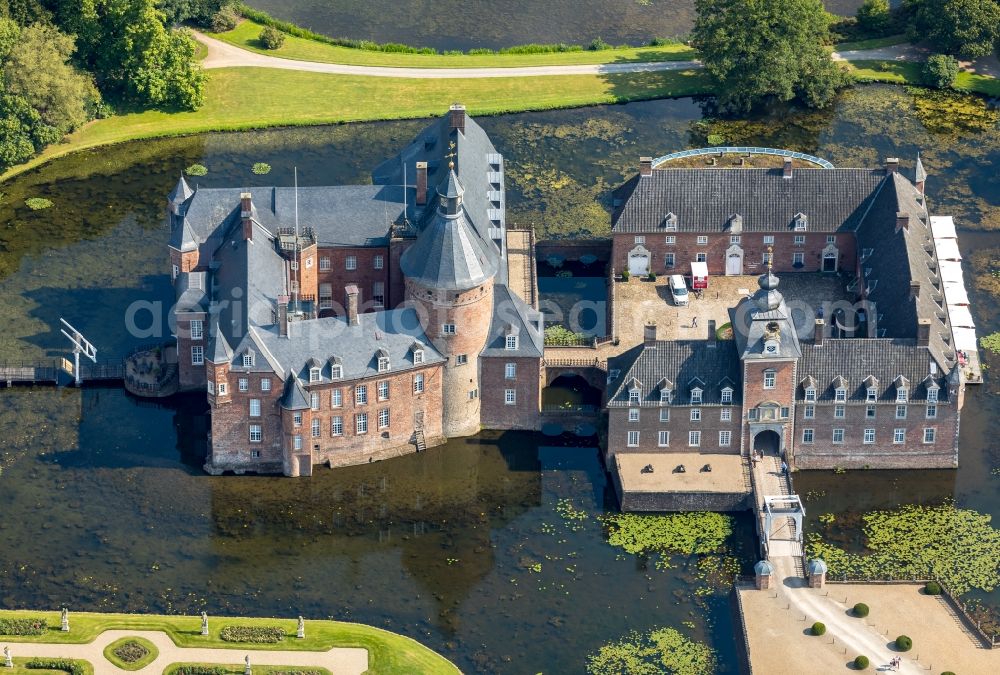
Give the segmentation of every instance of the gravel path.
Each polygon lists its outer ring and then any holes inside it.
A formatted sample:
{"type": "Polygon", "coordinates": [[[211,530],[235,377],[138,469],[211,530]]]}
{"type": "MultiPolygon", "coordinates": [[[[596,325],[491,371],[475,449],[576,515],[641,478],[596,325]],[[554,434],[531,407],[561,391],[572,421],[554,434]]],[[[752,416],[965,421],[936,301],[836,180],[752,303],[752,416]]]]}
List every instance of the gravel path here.
{"type": "Polygon", "coordinates": [[[102,653],[106,646],[123,637],[142,637],[153,643],[159,651],[158,657],[150,664],[138,671],[130,671],[138,675],[159,675],[170,663],[185,662],[208,663],[226,665],[241,665],[246,655],[250,654],[251,666],[258,665],[310,667],[324,667],[336,675],[360,675],[368,669],[368,654],[365,648],[333,648],[325,652],[179,647],[163,631],[107,630],[89,644],[13,643],[8,644],[12,657],[37,657],[82,659],[90,662],[94,667],[94,675],[121,675],[126,672],[106,660],[102,653]]]}

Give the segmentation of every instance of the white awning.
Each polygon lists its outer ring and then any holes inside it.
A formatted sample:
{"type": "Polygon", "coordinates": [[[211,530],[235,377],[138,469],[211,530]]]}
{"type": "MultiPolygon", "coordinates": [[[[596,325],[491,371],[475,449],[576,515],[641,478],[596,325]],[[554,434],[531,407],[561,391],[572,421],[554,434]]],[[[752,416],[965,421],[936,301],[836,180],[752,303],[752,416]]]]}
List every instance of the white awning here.
{"type": "Polygon", "coordinates": [[[946,283],[962,283],[964,286],[964,280],[961,263],[953,261],[941,260],[940,263],[941,279],[946,283]]]}
{"type": "Polygon", "coordinates": [[[957,349],[965,351],[976,351],[978,347],[975,330],[971,328],[965,328],[959,327],[953,329],[955,340],[955,345],[957,349]]]}
{"type": "Polygon", "coordinates": [[[952,305],[948,307],[948,313],[953,327],[968,328],[975,328],[975,324],[970,310],[968,306],[960,305],[952,305]]]}
{"type": "Polygon", "coordinates": [[[966,305],[970,304],[969,296],[963,284],[955,282],[946,282],[944,285],[944,292],[946,304],[950,306],[966,305]]]}
{"type": "Polygon", "coordinates": [[[691,262],[691,269],[692,277],[704,278],[708,278],[708,271],[706,262],[691,262]]]}
{"type": "Polygon", "coordinates": [[[956,239],[935,239],[935,244],[937,251],[938,260],[958,261],[962,260],[956,239]]]}
{"type": "Polygon", "coordinates": [[[951,216],[931,216],[930,221],[932,236],[936,239],[955,239],[957,235],[953,219],[951,216]]]}

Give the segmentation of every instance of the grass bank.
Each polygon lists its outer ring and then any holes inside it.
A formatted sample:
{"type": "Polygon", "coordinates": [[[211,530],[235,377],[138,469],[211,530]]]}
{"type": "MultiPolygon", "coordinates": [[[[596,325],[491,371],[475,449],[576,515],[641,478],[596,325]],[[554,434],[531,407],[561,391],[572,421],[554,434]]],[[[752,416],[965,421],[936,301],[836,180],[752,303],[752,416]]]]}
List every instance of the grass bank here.
{"type": "MultiPolygon", "coordinates": [[[[245,671],[243,665],[227,665],[186,662],[169,664],[163,671],[163,675],[175,675],[181,668],[190,667],[210,668],[216,671],[221,670],[226,673],[230,673],[234,675],[243,675],[245,671]]],[[[333,675],[328,669],[315,667],[289,666],[257,665],[255,662],[252,666],[253,672],[259,675],[267,675],[271,673],[300,673],[306,671],[320,675],[333,675]]]]}
{"type": "Polygon", "coordinates": [[[901,34],[884,37],[845,42],[833,45],[834,50],[838,52],[877,49],[883,48],[900,44],[904,44],[908,42],[907,37],[901,34]]]}
{"type": "MultiPolygon", "coordinates": [[[[849,66],[853,77],[857,82],[877,82],[923,86],[922,71],[923,64],[918,62],[852,61],[849,66]]],[[[991,97],[1000,97],[1000,79],[961,70],[957,77],[954,88],[958,90],[976,93],[991,97]]]]}
{"type": "Polygon", "coordinates": [[[264,25],[245,18],[234,30],[223,33],[207,33],[213,37],[244,49],[268,55],[298,60],[351,65],[426,68],[447,68],[508,67],[674,61],[690,60],[696,57],[696,51],[682,43],[653,47],[637,47],[528,54],[422,54],[375,51],[336,46],[316,40],[286,34],[284,45],[276,50],[264,49],[258,39],[264,25]]]}
{"type": "Polygon", "coordinates": [[[455,100],[463,102],[473,116],[560,108],[712,93],[707,77],[700,70],[666,71],[627,74],[475,79],[404,79],[333,75],[285,70],[254,68],[228,68],[209,71],[205,104],[199,111],[170,113],[157,111],[128,114],[92,122],[26,163],[10,169],[0,177],[0,181],[73,151],[132,140],[216,131],[424,117],[442,114],[455,100]]]}
{"type": "Polygon", "coordinates": [[[184,616],[73,613],[70,618],[71,632],[59,631],[60,618],[58,612],[0,611],[0,617],[45,617],[50,628],[46,634],[38,636],[4,636],[3,640],[10,643],[25,642],[80,644],[91,642],[104,631],[112,629],[163,630],[178,646],[232,649],[244,652],[252,650],[325,651],[333,647],[360,647],[368,650],[370,673],[410,672],[432,674],[451,674],[460,672],[451,662],[416,641],[404,636],[361,624],[320,620],[306,621],[306,639],[295,639],[297,620],[287,619],[210,617],[210,636],[200,636],[200,617],[184,616]],[[225,643],[218,634],[225,625],[264,626],[281,626],[289,638],[277,644],[225,643]]]}

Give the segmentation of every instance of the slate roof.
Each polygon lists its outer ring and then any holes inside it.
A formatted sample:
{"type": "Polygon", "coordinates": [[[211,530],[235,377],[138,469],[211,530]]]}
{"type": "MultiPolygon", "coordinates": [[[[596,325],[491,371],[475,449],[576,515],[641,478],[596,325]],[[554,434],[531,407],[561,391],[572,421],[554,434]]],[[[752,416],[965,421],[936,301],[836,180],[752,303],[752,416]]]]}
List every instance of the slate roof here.
{"type": "Polygon", "coordinates": [[[285,388],[282,397],[279,402],[284,409],[291,410],[304,410],[310,408],[309,398],[306,394],[304,386],[301,380],[293,375],[289,375],[285,383],[285,388]]]}
{"type": "Polygon", "coordinates": [[[484,357],[523,357],[542,358],[544,350],[544,336],[541,327],[543,319],[541,314],[529,306],[505,285],[499,284],[494,286],[494,299],[493,316],[486,346],[480,354],[484,357]],[[511,327],[518,336],[518,350],[506,350],[506,336],[511,327]]]}
{"type": "Polygon", "coordinates": [[[875,189],[886,177],[883,169],[819,169],[795,168],[792,178],[784,179],[782,169],[757,169],[733,168],[693,169],[655,169],[649,177],[635,176],[616,192],[616,201],[623,200],[612,216],[612,232],[617,233],[652,233],[665,231],[665,218],[668,213],[677,215],[677,230],[681,232],[724,232],[732,215],[741,214],[743,232],[773,232],[792,231],[794,217],[801,212],[808,217],[808,232],[829,232],[854,229],[860,222],[875,189]]]}
{"type": "Polygon", "coordinates": [[[932,358],[927,349],[917,347],[915,340],[878,338],[860,339],[827,339],[821,347],[807,342],[802,344],[802,359],[798,362],[796,400],[804,400],[803,379],[810,376],[816,380],[817,400],[821,401],[834,401],[834,379],[841,376],[847,383],[848,401],[861,402],[866,401],[865,377],[874,376],[878,381],[879,401],[896,401],[895,378],[902,376],[909,380],[909,401],[926,400],[927,376],[932,375],[932,380],[938,384],[940,401],[948,400],[948,378],[939,367],[933,375],[931,371],[932,358]]]}
{"type": "Polygon", "coordinates": [[[188,272],[179,274],[175,283],[175,292],[176,296],[175,311],[207,311],[209,303],[208,291],[210,280],[206,272],[188,272]]]}
{"type": "Polygon", "coordinates": [[[621,368],[623,374],[616,380],[617,388],[609,399],[608,406],[627,406],[632,381],[637,379],[641,386],[643,403],[660,403],[659,383],[664,377],[672,383],[672,405],[690,405],[690,391],[695,385],[702,389],[702,405],[721,405],[721,389],[728,385],[734,388],[732,405],[739,405],[741,401],[741,371],[739,357],[733,340],[683,340],[678,341],[657,341],[654,346],[644,345],[634,360],[624,368],[617,364],[609,367],[621,368]],[[696,378],[700,380],[700,384],[691,382],[696,378]]]}
{"type": "Polygon", "coordinates": [[[434,348],[424,333],[417,313],[412,307],[376,313],[359,314],[359,325],[351,326],[343,317],[332,317],[289,323],[289,337],[280,337],[277,325],[253,328],[254,340],[278,366],[279,377],[294,375],[308,383],[309,359],[316,359],[321,367],[322,383],[328,384],[333,381],[330,377],[329,358],[340,357],[343,370],[343,380],[353,380],[378,375],[376,351],[385,349],[390,360],[389,374],[414,369],[412,352],[413,345],[419,341],[424,352],[424,364],[442,363],[445,359],[434,348]]]}

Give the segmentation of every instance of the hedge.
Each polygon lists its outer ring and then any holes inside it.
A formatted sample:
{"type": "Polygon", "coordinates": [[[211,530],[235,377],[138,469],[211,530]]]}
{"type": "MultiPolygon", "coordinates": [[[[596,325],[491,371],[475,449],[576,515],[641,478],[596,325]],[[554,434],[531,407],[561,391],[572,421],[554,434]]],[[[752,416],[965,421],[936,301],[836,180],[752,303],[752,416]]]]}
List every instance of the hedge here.
{"type": "Polygon", "coordinates": [[[896,648],[904,652],[909,651],[912,647],[912,639],[905,635],[901,635],[896,638],[895,643],[896,648]]]}
{"type": "Polygon", "coordinates": [[[281,642],[285,637],[285,631],[281,627],[271,626],[236,626],[230,625],[223,627],[220,633],[220,638],[224,641],[230,642],[251,643],[274,643],[281,642]]]}
{"type": "Polygon", "coordinates": [[[84,667],[80,662],[67,659],[56,659],[34,658],[24,664],[26,669],[54,670],[63,671],[73,675],[82,675],[86,672],[84,667]]]}
{"type": "Polygon", "coordinates": [[[869,614],[869,608],[866,604],[862,603],[858,603],[854,605],[853,610],[854,615],[858,617],[867,617],[869,614]]]}
{"type": "Polygon", "coordinates": [[[46,633],[48,629],[45,619],[40,617],[29,617],[27,618],[12,618],[6,619],[0,618],[0,635],[13,636],[42,635],[46,633]]]}
{"type": "Polygon", "coordinates": [[[825,634],[826,628],[824,624],[820,622],[816,622],[812,625],[811,630],[812,634],[816,636],[821,636],[825,634]]]}
{"type": "Polygon", "coordinates": [[[172,675],[229,675],[230,671],[228,668],[221,666],[193,666],[181,666],[170,671],[172,675]]]}
{"type": "Polygon", "coordinates": [[[855,669],[859,670],[863,670],[867,669],[869,665],[869,658],[863,655],[858,655],[854,661],[854,665],[855,669]]]}
{"type": "Polygon", "coordinates": [[[925,593],[933,595],[937,595],[942,593],[942,589],[938,581],[928,581],[925,585],[925,593]]]}

